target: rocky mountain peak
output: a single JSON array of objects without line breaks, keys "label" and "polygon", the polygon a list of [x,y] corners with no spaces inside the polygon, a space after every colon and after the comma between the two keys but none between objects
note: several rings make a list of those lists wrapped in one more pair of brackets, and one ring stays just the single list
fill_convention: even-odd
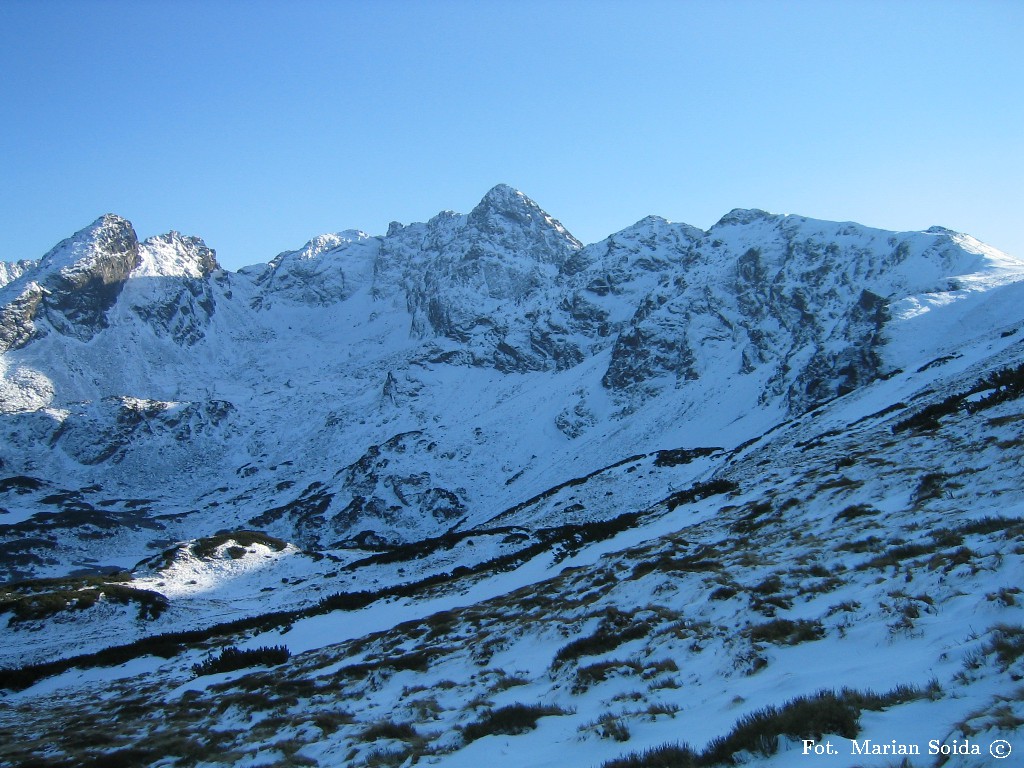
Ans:
[{"label": "rocky mountain peak", "polygon": [[131,222],[114,214],[106,214],[60,243],[42,258],[39,265],[40,272],[51,272],[55,271],[91,273],[97,270],[110,279],[120,274],[121,280],[138,265],[138,239]]},{"label": "rocky mountain peak", "polygon": [[0,319],[0,350],[21,347],[36,336],[45,335],[51,329],[86,341],[107,325],[106,313],[116,301],[128,276],[141,264],[140,244],[131,223],[116,214],[106,214],[60,243],[43,257],[36,268],[29,270],[5,288],[5,302]]},{"label": "rocky mountain peak", "polygon": [[713,228],[722,227],[732,225],[749,225],[756,222],[769,220],[779,218],[778,215],[772,214],[760,209],[746,209],[738,208],[732,210],[724,216],[715,224]]},{"label": "rocky mountain peak", "polygon": [[300,249],[292,251],[286,251],[279,254],[268,264],[272,268],[278,268],[284,261],[311,261],[333,251],[338,251],[347,245],[369,240],[370,236],[359,230],[346,230],[342,232],[322,234],[305,243]]},{"label": "rocky mountain peak", "polygon": [[523,193],[505,184],[499,184],[491,189],[467,216],[467,225],[495,245],[521,248],[527,245],[527,250],[543,261],[559,262],[569,253],[582,248],[582,244],[535,202]]},{"label": "rocky mountain peak", "polygon": [[133,277],[150,276],[202,278],[220,268],[216,258],[216,253],[199,237],[183,235],[175,230],[165,234],[152,237],[143,242],[140,251],[140,264],[133,273]]},{"label": "rocky mountain peak", "polygon": [[522,192],[506,184],[497,184],[486,193],[478,205],[474,209],[473,214],[481,215],[490,212],[502,213],[513,216],[518,212],[523,212],[527,217],[531,211],[539,210],[539,206]]},{"label": "rocky mountain peak", "polygon": [[370,277],[381,240],[358,230],[347,230],[342,232],[322,234],[310,240],[300,249],[279,253],[255,280],[262,290],[255,304],[264,310],[272,306],[275,296],[306,304],[327,305],[346,298]]},{"label": "rocky mountain peak", "polygon": [[21,260],[13,262],[0,262],[0,288],[16,280],[24,274],[37,266],[38,262],[31,260]]}]

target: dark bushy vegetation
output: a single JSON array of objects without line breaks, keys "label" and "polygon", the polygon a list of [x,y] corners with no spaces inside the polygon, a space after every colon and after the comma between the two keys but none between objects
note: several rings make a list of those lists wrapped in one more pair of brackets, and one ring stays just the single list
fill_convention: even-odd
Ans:
[{"label": "dark bushy vegetation", "polygon": [[752,626],[748,632],[752,642],[764,642],[782,645],[792,645],[820,639],[824,636],[824,629],[819,621],[803,620],[776,619],[763,624]]},{"label": "dark bushy vegetation", "polygon": [[835,515],[835,521],[844,520],[851,520],[858,517],[879,515],[879,511],[869,504],[863,503],[848,506]]},{"label": "dark bushy vegetation", "polygon": [[723,479],[718,479],[705,482],[698,482],[689,488],[676,492],[664,500],[669,510],[673,511],[680,506],[698,501],[716,495],[731,493],[739,489],[735,482]]},{"label": "dark bushy vegetation", "polygon": [[436,647],[429,650],[413,651],[408,653],[388,656],[369,662],[362,662],[343,666],[335,672],[335,677],[343,679],[355,679],[364,678],[373,672],[387,670],[394,672],[405,671],[426,672],[434,659],[444,655],[446,649]]},{"label": "dark bushy vegetation", "polygon": [[722,585],[711,592],[709,595],[709,600],[726,600],[732,598],[738,593],[738,589],[736,587],[729,585]]},{"label": "dark bushy vegetation", "polygon": [[570,642],[557,651],[551,666],[557,667],[569,661],[585,656],[595,655],[612,650],[631,640],[645,637],[651,630],[650,624],[643,621],[637,621],[633,615],[611,609],[608,615],[601,621],[593,634]]},{"label": "dark bushy vegetation", "polygon": [[884,569],[889,566],[898,566],[902,561],[912,558],[933,553],[935,549],[934,545],[918,544],[907,544],[893,547],[863,563],[856,566],[856,570],[866,570],[872,568]]},{"label": "dark bushy vegetation", "polygon": [[641,753],[633,753],[604,763],[602,768],[695,768],[705,764],[700,761],[700,755],[686,744],[666,744],[661,746],[649,749]]},{"label": "dark bushy vegetation", "polygon": [[702,448],[688,449],[678,449],[662,450],[657,452],[654,464],[659,467],[670,467],[688,464],[696,459],[716,455],[714,454],[722,452],[722,448],[707,447]]},{"label": "dark bushy vegetation", "polygon": [[1009,518],[1001,516],[985,516],[976,520],[965,523],[955,528],[956,533],[962,535],[988,534],[1007,530],[1007,537],[1019,535],[1024,532],[1024,521],[1020,518]]},{"label": "dark bushy vegetation", "polygon": [[46,484],[42,480],[33,477],[20,475],[18,476],[11,476],[0,480],[0,492],[8,492],[12,490],[19,494],[24,494],[41,488]]},{"label": "dark bushy vegetation", "polygon": [[410,723],[386,721],[380,721],[369,726],[361,735],[364,741],[372,741],[386,739],[404,741],[417,739],[420,735]]},{"label": "dark bushy vegetation", "polygon": [[993,653],[995,654],[1001,670],[1005,671],[1024,654],[1024,627],[1001,624],[996,627],[991,639],[986,645],[984,649],[985,654]]},{"label": "dark bushy vegetation", "polygon": [[895,434],[906,430],[923,431],[936,429],[941,426],[939,418],[958,412],[962,407],[966,395],[960,394],[954,394],[936,403],[929,405],[911,416],[896,423],[892,429]]},{"label": "dark bushy vegetation", "polygon": [[1019,398],[1024,396],[1024,363],[1014,368],[1009,367],[996,371],[981,381],[972,391],[977,392],[993,390],[981,400],[967,405],[968,410],[973,413],[993,406],[999,403]]},{"label": "dark bushy vegetation", "polygon": [[532,505],[551,497],[566,488],[582,485],[596,476],[614,468],[639,461],[647,457],[646,453],[631,456],[580,477],[570,479],[552,487],[532,497],[509,508],[490,519],[489,523],[511,516]]},{"label": "dark bushy vegetation", "polygon": [[[259,531],[245,530],[237,531],[223,531],[213,536],[202,538],[193,543],[191,548],[194,555],[199,558],[208,558],[214,555],[217,548],[229,542],[233,542],[240,547],[247,548],[255,544],[261,544],[276,551],[281,551],[287,546],[287,542]],[[238,555],[233,557],[237,559]]]},{"label": "dark bushy vegetation", "polygon": [[769,706],[742,717],[729,733],[711,741],[703,752],[697,753],[686,745],[670,744],[640,753],[635,753],[604,763],[601,768],[702,768],[706,766],[733,765],[736,753],[745,752],[766,757],[777,753],[779,737],[784,735],[792,738],[820,740],[826,733],[854,739],[860,731],[859,720],[862,710],[880,710],[886,707],[930,696],[935,691],[911,686],[900,686],[888,693],[860,692],[847,689],[840,691],[821,691],[808,697],[798,697],[779,707]]},{"label": "dark bushy vegetation", "polygon": [[777,522],[781,519],[779,515],[771,515],[773,508],[771,502],[763,501],[746,505],[746,514],[730,525],[730,532],[742,534],[750,534],[773,522]]},{"label": "dark bushy vegetation", "polygon": [[463,739],[468,743],[488,735],[517,735],[535,729],[539,717],[565,714],[564,710],[556,706],[546,705],[529,705],[517,703],[487,712],[478,720],[465,726],[463,730]]},{"label": "dark bushy vegetation", "polygon": [[[971,414],[987,409],[1004,402],[1024,396],[1024,363],[1016,367],[1008,367],[994,372],[985,378],[980,380],[967,392],[954,394],[928,406],[893,426],[894,433],[906,430],[924,431],[938,428],[941,424],[939,420],[943,417],[962,410]],[[988,392],[987,396],[974,401],[967,400],[970,396],[982,392]]]},{"label": "dark bushy vegetation", "polygon": [[85,610],[94,606],[102,598],[114,603],[125,605],[135,602],[139,605],[139,619],[154,619],[159,617],[169,605],[164,596],[154,591],[135,588],[127,585],[107,582],[111,580],[130,580],[131,576],[125,572],[107,575],[95,575],[29,580],[11,583],[0,588],[0,614],[9,613],[13,614],[11,621],[16,622],[44,619],[64,611]]},{"label": "dark bushy vegetation", "polygon": [[634,661],[612,660],[588,665],[578,668],[572,690],[574,694],[582,693],[594,685],[606,681],[613,673],[638,674],[643,673],[643,666]]},{"label": "dark bushy vegetation", "polygon": [[272,666],[281,664],[287,661],[290,656],[290,652],[286,646],[265,646],[253,649],[241,649],[231,646],[222,650],[218,656],[193,665],[193,671],[197,677],[212,674],[232,671],[257,666]]},{"label": "dark bushy vegetation", "polygon": [[730,762],[733,755],[742,750],[766,756],[776,753],[778,746],[778,736],[785,735],[795,738],[819,739],[825,734],[833,734],[852,739],[859,733],[859,709],[842,695],[831,691],[823,691],[809,697],[799,697],[778,708],[770,706],[741,718],[730,733],[711,742],[700,757],[703,765]]},{"label": "dark bushy vegetation", "polygon": [[635,579],[655,571],[670,573],[675,572],[688,572],[692,573],[718,571],[723,569],[723,564],[718,560],[706,556],[713,551],[709,548],[702,548],[693,554],[680,557],[673,557],[664,554],[653,560],[643,561],[639,563],[634,567],[630,578]]}]

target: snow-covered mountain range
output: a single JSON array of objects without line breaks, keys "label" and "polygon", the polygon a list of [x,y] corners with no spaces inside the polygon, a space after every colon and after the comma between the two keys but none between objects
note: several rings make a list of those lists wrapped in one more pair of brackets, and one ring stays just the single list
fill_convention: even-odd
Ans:
[{"label": "snow-covered mountain range", "polygon": [[[17,735],[0,760],[104,761],[316,765],[599,765],[625,752],[686,740],[698,766],[747,757],[761,764],[890,765],[892,755],[851,755],[848,739],[919,739],[928,766],[927,742],[1016,733],[1024,708],[1014,691],[1024,645],[1018,602],[1023,547],[1024,263],[970,237],[938,227],[906,233],[736,209],[707,231],[653,217],[586,247],[524,194],[500,184],[467,215],[448,212],[374,236],[352,230],[321,236],[264,264],[226,272],[202,240],[174,232],[140,242],[129,221],[107,214],[34,262],[0,263],[0,603],[7,698],[0,698],[0,731]],[[778,729],[760,745],[713,746],[746,716],[826,689],[842,692],[832,705],[859,725]],[[232,672],[192,679],[192,665],[223,647],[285,645],[293,655],[271,674]],[[90,716],[120,723],[118,736],[92,745],[52,737],[58,722],[88,701]],[[800,737],[844,741],[840,756],[800,756]],[[524,715],[511,704],[535,706],[533,722],[503,728],[491,721]],[[178,739],[157,740],[156,710],[177,723]],[[988,765],[986,756],[954,755],[951,764]],[[864,698],[900,685],[907,689],[882,703]],[[236,699],[242,689],[266,699],[258,708]]]}]

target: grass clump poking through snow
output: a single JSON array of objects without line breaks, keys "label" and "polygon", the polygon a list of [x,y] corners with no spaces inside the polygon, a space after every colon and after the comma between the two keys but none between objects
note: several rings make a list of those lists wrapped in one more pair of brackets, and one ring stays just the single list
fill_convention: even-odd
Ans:
[{"label": "grass clump poking through snow", "polygon": [[193,671],[197,677],[212,674],[226,672],[256,666],[272,666],[281,664],[287,661],[290,656],[290,652],[286,646],[265,646],[254,649],[244,650],[231,646],[226,648],[216,657],[208,659],[201,663],[193,665]]},{"label": "grass clump poking through snow", "polygon": [[463,737],[466,744],[488,735],[516,735],[525,733],[536,728],[539,717],[554,715],[563,715],[567,712],[560,707],[549,705],[529,705],[517,703],[487,712],[478,720],[465,726],[463,730]]},{"label": "grass clump poking through snow", "polygon": [[601,768],[701,768],[705,766],[734,765],[734,755],[744,752],[767,757],[777,752],[779,737],[784,735],[792,738],[820,740],[826,733],[854,739],[860,731],[859,718],[862,710],[878,711],[890,706],[939,695],[938,685],[934,683],[925,688],[902,685],[885,694],[844,689],[838,692],[826,690],[807,697],[798,697],[779,707],[769,706],[751,713],[740,719],[729,733],[711,741],[703,752],[697,753],[685,745],[669,744],[640,753],[635,753],[604,763]]},{"label": "grass clump poking through snow", "polygon": [[778,736],[785,735],[796,738],[820,739],[824,734],[833,734],[852,739],[859,733],[859,708],[843,695],[830,691],[823,691],[809,697],[799,697],[778,708],[770,706],[747,715],[740,720],[729,734],[713,740],[701,756],[701,765],[731,762],[734,753],[745,751],[766,756],[774,754],[778,748]]},{"label": "grass clump poking through snow", "polygon": [[396,722],[385,720],[374,723],[366,728],[361,735],[364,741],[388,740],[409,741],[418,739],[419,735],[411,723],[403,722]]},{"label": "grass clump poking through snow", "polygon": [[765,623],[752,626],[749,631],[750,641],[772,643],[782,645],[794,645],[805,642],[821,639],[824,634],[824,627],[819,621],[803,620],[776,619]]},{"label": "grass clump poking through snow", "polygon": [[556,668],[567,662],[584,656],[595,655],[612,650],[631,640],[645,637],[651,630],[650,623],[635,620],[633,615],[611,609],[603,619],[593,634],[570,642],[557,651],[551,666]]},{"label": "grass clump poking through snow", "polygon": [[1007,671],[1024,653],[1024,627],[1004,624],[995,626],[991,639],[983,649],[985,655],[995,653],[1001,671]]},{"label": "grass clump poking through snow", "polygon": [[686,744],[667,744],[638,753],[634,753],[604,763],[602,768],[695,768],[701,765],[700,756]]},{"label": "grass clump poking through snow", "polygon": [[869,504],[860,503],[858,504],[850,505],[846,507],[837,514],[834,519],[837,522],[841,520],[851,520],[859,517],[868,516],[874,516],[879,514],[879,510],[876,509]]}]

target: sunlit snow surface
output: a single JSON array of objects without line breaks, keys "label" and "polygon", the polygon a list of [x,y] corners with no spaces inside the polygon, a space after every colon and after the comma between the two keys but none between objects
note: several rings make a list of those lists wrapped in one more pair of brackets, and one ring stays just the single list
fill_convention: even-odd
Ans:
[{"label": "sunlit snow surface", "polygon": [[[34,663],[275,611],[308,610],[333,593],[383,590],[514,554],[543,529],[612,520],[621,513],[645,512],[638,525],[572,551],[542,551],[506,570],[487,570],[435,587],[216,641],[246,649],[285,644],[294,656],[254,690],[311,680],[292,701],[255,708],[226,704],[246,684],[244,670],[193,679],[192,666],[217,650],[196,646],[170,660],[147,656],[117,667],[67,671],[0,699],[0,727],[22,739],[53,732],[75,707],[119,726],[119,746],[150,743],[157,733],[237,732],[218,747],[230,765],[263,765],[300,756],[324,766],[380,764],[595,766],[624,753],[679,740],[701,749],[749,712],[826,688],[887,691],[900,684],[941,686],[941,695],[861,715],[862,739],[915,743],[964,737],[957,724],[972,717],[984,759],[954,758],[948,765],[991,765],[986,744],[1002,734],[1024,753],[1024,742],[984,722],[1002,707],[1024,719],[1013,676],[990,655],[973,665],[998,624],[1020,625],[1020,536],[1011,522],[1024,516],[1021,400],[946,418],[936,433],[893,432],[893,426],[926,404],[969,389],[992,370],[1020,364],[1024,322],[1024,265],[966,236],[942,230],[901,233],[737,210],[707,233],[652,217],[585,249],[528,198],[501,187],[468,216],[448,213],[376,238],[354,230],[319,237],[265,265],[231,273],[213,270],[200,242],[173,234],[140,244],[140,262],[108,315],[109,327],[85,342],[50,331],[0,359],[4,474],[42,479],[42,487],[0,495],[8,541],[62,534],[60,557],[26,565],[39,577],[110,565],[133,570],[132,586],[162,593],[171,604],[158,620],[138,620],[134,608],[105,601],[86,611],[4,627],[0,664]],[[805,413],[791,405],[799,374],[823,350],[842,353],[857,329],[848,319],[863,290],[886,299],[881,376]],[[562,707],[524,735],[491,735],[463,746],[459,730],[489,710],[516,702]],[[558,666],[552,660],[570,641],[590,635],[613,607],[652,625],[647,635]],[[407,543],[450,532],[470,535],[394,563],[360,563],[372,554],[346,539],[364,529]],[[634,386],[614,389],[604,382],[631,331],[664,353]],[[775,757],[752,756],[755,765],[892,765],[894,757],[850,756],[848,741],[833,737],[843,753],[835,758],[802,755],[800,742],[784,740]],[[292,542],[279,551],[260,543],[197,558],[189,543],[222,530],[257,528]],[[824,638],[792,645],[753,642],[750,628],[774,618],[820,621]],[[441,520],[409,501],[427,487],[449,490],[463,504],[457,516]],[[121,522],[114,529],[50,528],[55,513],[89,509]],[[668,508],[664,499],[711,479],[728,479],[738,489]],[[308,526],[282,512],[324,490],[332,493],[324,520]],[[423,742],[364,738],[369,726],[384,720],[412,724]],[[937,542],[931,534],[988,517],[1007,518],[1004,528]],[[388,514],[335,524],[358,495],[380,498]],[[924,548],[890,566],[867,566],[871,558],[908,543]],[[597,721],[606,715],[627,725],[628,742],[602,737]],[[390,672],[382,660],[422,652],[430,663]],[[659,461],[658,450],[708,448],[688,462]],[[501,369],[501,343],[525,355],[522,370]],[[580,669],[612,661],[605,679],[582,686]],[[354,722],[321,728],[314,717],[349,711]],[[158,715],[160,726],[118,707],[128,701]],[[20,295],[32,272],[10,280],[2,296]],[[51,260],[63,270],[77,245],[69,242]],[[579,351],[565,366],[543,349]],[[809,295],[815,303],[801,327],[798,308]],[[758,345],[742,330],[754,323],[766,338]],[[939,490],[924,499],[920,488],[931,474]],[[863,516],[839,514],[855,505],[871,506]],[[578,310],[580,296],[605,326]],[[671,566],[690,556],[708,567]]]}]

